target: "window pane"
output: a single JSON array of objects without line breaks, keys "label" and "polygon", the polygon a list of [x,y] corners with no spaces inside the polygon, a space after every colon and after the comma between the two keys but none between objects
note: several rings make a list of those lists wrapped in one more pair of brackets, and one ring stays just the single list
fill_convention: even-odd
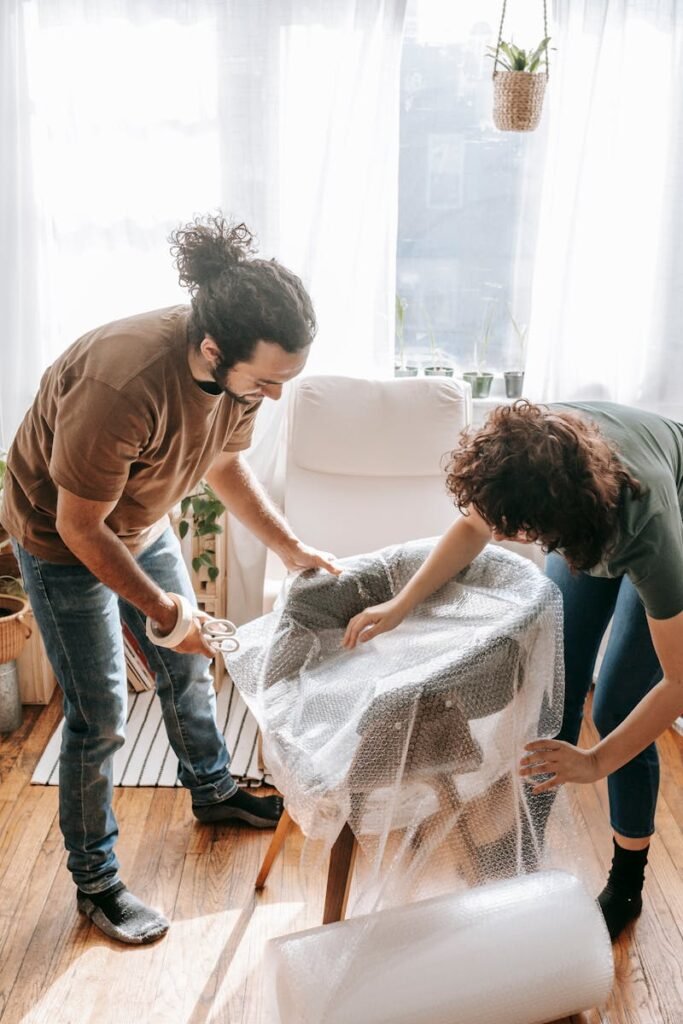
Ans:
[{"label": "window pane", "polygon": [[[440,0],[410,0],[401,69],[401,139],[397,273],[397,296],[405,307],[402,353],[400,319],[397,315],[397,362],[448,363],[460,373],[478,367],[498,371],[523,367],[522,347],[513,319],[522,335],[528,316],[545,139],[543,120],[537,132],[499,132],[493,125],[492,59],[486,56],[487,47],[495,46],[500,16],[500,4],[471,0],[445,6]],[[534,48],[543,37],[542,4],[533,9],[508,12],[503,38],[525,49]]]}]

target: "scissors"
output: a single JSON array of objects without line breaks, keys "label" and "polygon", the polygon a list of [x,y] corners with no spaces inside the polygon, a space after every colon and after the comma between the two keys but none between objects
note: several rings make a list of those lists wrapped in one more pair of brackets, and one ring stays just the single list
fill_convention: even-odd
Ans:
[{"label": "scissors", "polygon": [[235,635],[237,630],[235,625],[229,619],[209,618],[202,621],[201,626],[201,632],[204,639],[214,651],[225,654],[237,651],[240,645]]}]

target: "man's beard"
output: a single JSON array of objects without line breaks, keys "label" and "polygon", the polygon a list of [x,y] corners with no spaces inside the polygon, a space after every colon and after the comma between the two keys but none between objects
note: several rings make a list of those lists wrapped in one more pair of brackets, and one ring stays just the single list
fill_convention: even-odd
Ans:
[{"label": "man's beard", "polygon": [[251,405],[257,396],[250,398],[247,396],[239,395],[229,388],[227,383],[229,376],[230,369],[224,362],[219,362],[216,366],[211,368],[211,373],[214,380],[218,387],[234,401],[243,405]]}]

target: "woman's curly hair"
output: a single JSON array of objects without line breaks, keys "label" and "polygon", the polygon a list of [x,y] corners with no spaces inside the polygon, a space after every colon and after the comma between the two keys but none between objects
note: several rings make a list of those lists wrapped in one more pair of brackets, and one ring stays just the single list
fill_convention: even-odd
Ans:
[{"label": "woman's curly hair", "polygon": [[227,370],[240,361],[249,361],[258,340],[274,341],[291,354],[305,348],[313,341],[317,327],[312,303],[300,279],[276,261],[256,258],[253,235],[244,223],[234,223],[219,214],[197,219],[171,233],[169,240],[181,284],[189,289],[191,297],[190,339],[197,347],[207,334],[217,342],[222,354],[221,368]]},{"label": "woman's curly hair", "polygon": [[461,512],[472,506],[493,529],[512,539],[521,531],[540,541],[548,552],[559,548],[574,570],[586,570],[599,563],[615,542],[621,496],[626,487],[637,498],[643,493],[640,485],[623,465],[612,443],[604,437],[595,423],[571,412],[521,401],[495,409],[480,430],[463,432],[461,445],[449,454],[447,486]]}]

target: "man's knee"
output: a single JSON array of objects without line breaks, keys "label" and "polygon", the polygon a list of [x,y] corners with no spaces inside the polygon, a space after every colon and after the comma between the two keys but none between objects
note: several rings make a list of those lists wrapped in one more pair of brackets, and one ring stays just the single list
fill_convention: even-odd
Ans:
[{"label": "man's knee", "polygon": [[61,756],[68,758],[70,754],[77,753],[79,757],[91,761],[100,762],[113,755],[125,742],[125,714],[113,708],[108,714],[101,714],[87,720],[80,716],[67,716],[64,727]]}]

